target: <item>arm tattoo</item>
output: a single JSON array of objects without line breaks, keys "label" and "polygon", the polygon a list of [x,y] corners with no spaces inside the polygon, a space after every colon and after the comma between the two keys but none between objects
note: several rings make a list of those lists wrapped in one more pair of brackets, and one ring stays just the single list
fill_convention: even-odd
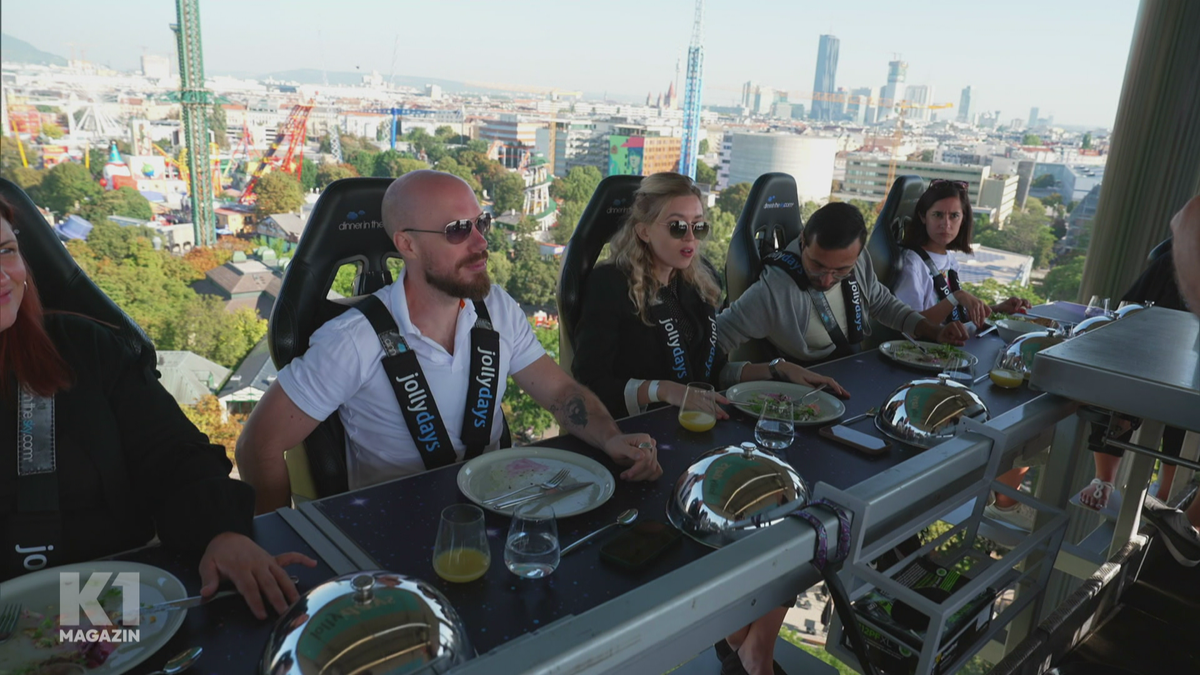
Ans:
[{"label": "arm tattoo", "polygon": [[586,405],[582,397],[576,395],[569,399],[564,406],[565,414],[568,421],[572,424],[582,429],[587,426],[589,418]]}]

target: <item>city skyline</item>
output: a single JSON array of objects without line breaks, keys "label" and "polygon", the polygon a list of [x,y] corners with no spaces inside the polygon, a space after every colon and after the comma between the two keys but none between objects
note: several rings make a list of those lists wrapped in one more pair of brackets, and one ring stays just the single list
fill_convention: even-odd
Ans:
[{"label": "city skyline", "polygon": [[[928,3],[906,13],[885,2],[865,2],[852,13],[833,7],[797,7],[793,3],[761,2],[751,14],[733,1],[710,0],[706,4],[704,105],[730,105],[738,100],[741,83],[750,80],[798,95],[812,90],[820,34],[836,35],[840,42],[837,85],[849,89],[886,85],[888,63],[897,55],[909,65],[905,85],[929,85],[939,94],[933,102],[958,104],[958,92],[971,85],[973,112],[1001,110],[1001,119],[1023,118],[1035,106],[1062,125],[1112,127],[1137,10],[1136,0],[1124,0],[1102,10],[1080,0],[1045,5],[1023,0],[1002,16],[970,4],[946,13],[944,5]],[[207,0],[201,4],[206,72],[255,75],[304,68],[326,69],[332,72],[391,73],[395,43],[395,75],[577,90],[637,101],[675,79],[676,62],[685,60],[694,2],[682,0],[646,4],[620,0],[597,5],[560,4],[539,0],[505,3],[386,3],[364,0],[330,15],[325,3],[297,0],[283,13],[274,5]],[[167,26],[175,20],[173,2],[150,6],[119,0],[102,7],[79,0],[62,0],[51,31],[45,30],[45,9],[29,1],[6,4],[2,31],[64,58],[85,51],[89,60],[123,70],[136,70],[143,50],[175,58],[173,36]],[[949,27],[924,28],[942,16],[957,25]],[[782,37],[764,40],[765,24]],[[596,19],[599,7],[612,20]],[[798,26],[794,31],[780,31],[777,26]],[[567,59],[572,51],[588,58]],[[390,12],[397,20],[377,20]]]}]

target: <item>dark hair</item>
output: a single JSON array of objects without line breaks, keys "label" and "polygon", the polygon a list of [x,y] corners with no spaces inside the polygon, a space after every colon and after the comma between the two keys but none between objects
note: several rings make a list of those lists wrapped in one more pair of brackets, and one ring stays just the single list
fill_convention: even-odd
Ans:
[{"label": "dark hair", "polygon": [[935,203],[947,198],[958,197],[962,206],[962,221],[958,235],[947,246],[947,250],[956,250],[968,254],[972,254],[973,220],[972,209],[967,191],[952,182],[943,181],[930,186],[917,201],[912,219],[907,223],[901,246],[908,248],[922,247],[929,239],[928,230],[924,218]]},{"label": "dark hair", "polygon": [[[28,390],[41,396],[49,396],[71,385],[71,375],[68,367],[44,327],[44,313],[32,272],[26,264],[26,284],[14,324],[0,333],[0,372],[12,372],[17,383]],[[16,227],[14,207],[0,195],[0,214],[15,231]],[[7,388],[2,396],[7,397]]]},{"label": "dark hair", "polygon": [[864,218],[858,208],[847,203],[839,202],[832,202],[815,211],[805,225],[802,234],[803,243],[807,246],[815,243],[825,250],[839,250],[848,248],[857,240],[860,246],[865,245],[867,234]]}]

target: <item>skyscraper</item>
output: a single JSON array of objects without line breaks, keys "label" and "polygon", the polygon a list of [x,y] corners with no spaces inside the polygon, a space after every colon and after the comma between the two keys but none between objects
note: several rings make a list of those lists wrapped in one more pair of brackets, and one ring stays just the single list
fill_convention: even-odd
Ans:
[{"label": "skyscraper", "polygon": [[834,94],[840,40],[832,35],[820,35],[813,90],[812,119],[824,121],[830,121],[833,117],[834,106],[831,101],[822,100],[822,94]]},{"label": "skyscraper", "polygon": [[1030,114],[1028,122],[1028,127],[1032,129],[1038,125],[1039,113],[1040,112],[1038,107],[1031,107]]},{"label": "skyscraper", "polygon": [[753,108],[754,104],[754,99],[755,93],[758,87],[753,81],[748,81],[743,84],[742,90],[741,105],[746,108]]},{"label": "skyscraper", "polygon": [[[930,85],[911,85],[906,88],[905,97],[910,104],[918,106],[926,106],[932,104],[933,94],[933,87]],[[906,119],[929,121],[931,111],[927,108],[915,108],[908,111],[906,115]]]},{"label": "skyscraper", "polygon": [[967,86],[962,90],[958,112],[957,121],[961,123],[970,123],[971,119],[970,115],[970,111],[972,92],[971,86]]},{"label": "skyscraper", "polygon": [[851,89],[846,111],[848,115],[855,124],[874,124],[875,118],[878,92],[874,88],[868,87]]},{"label": "skyscraper", "polygon": [[882,120],[889,116],[894,110],[896,104],[903,94],[908,64],[898,59],[889,63],[887,83],[881,92],[881,102],[878,110],[877,119]]}]

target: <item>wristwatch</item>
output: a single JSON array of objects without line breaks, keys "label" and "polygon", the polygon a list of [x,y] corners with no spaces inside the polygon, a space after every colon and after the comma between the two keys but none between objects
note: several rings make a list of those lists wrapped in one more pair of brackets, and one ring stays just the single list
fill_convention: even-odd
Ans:
[{"label": "wristwatch", "polygon": [[772,380],[777,381],[787,381],[787,377],[777,369],[782,364],[787,362],[783,357],[772,360],[768,364],[769,372]]}]

